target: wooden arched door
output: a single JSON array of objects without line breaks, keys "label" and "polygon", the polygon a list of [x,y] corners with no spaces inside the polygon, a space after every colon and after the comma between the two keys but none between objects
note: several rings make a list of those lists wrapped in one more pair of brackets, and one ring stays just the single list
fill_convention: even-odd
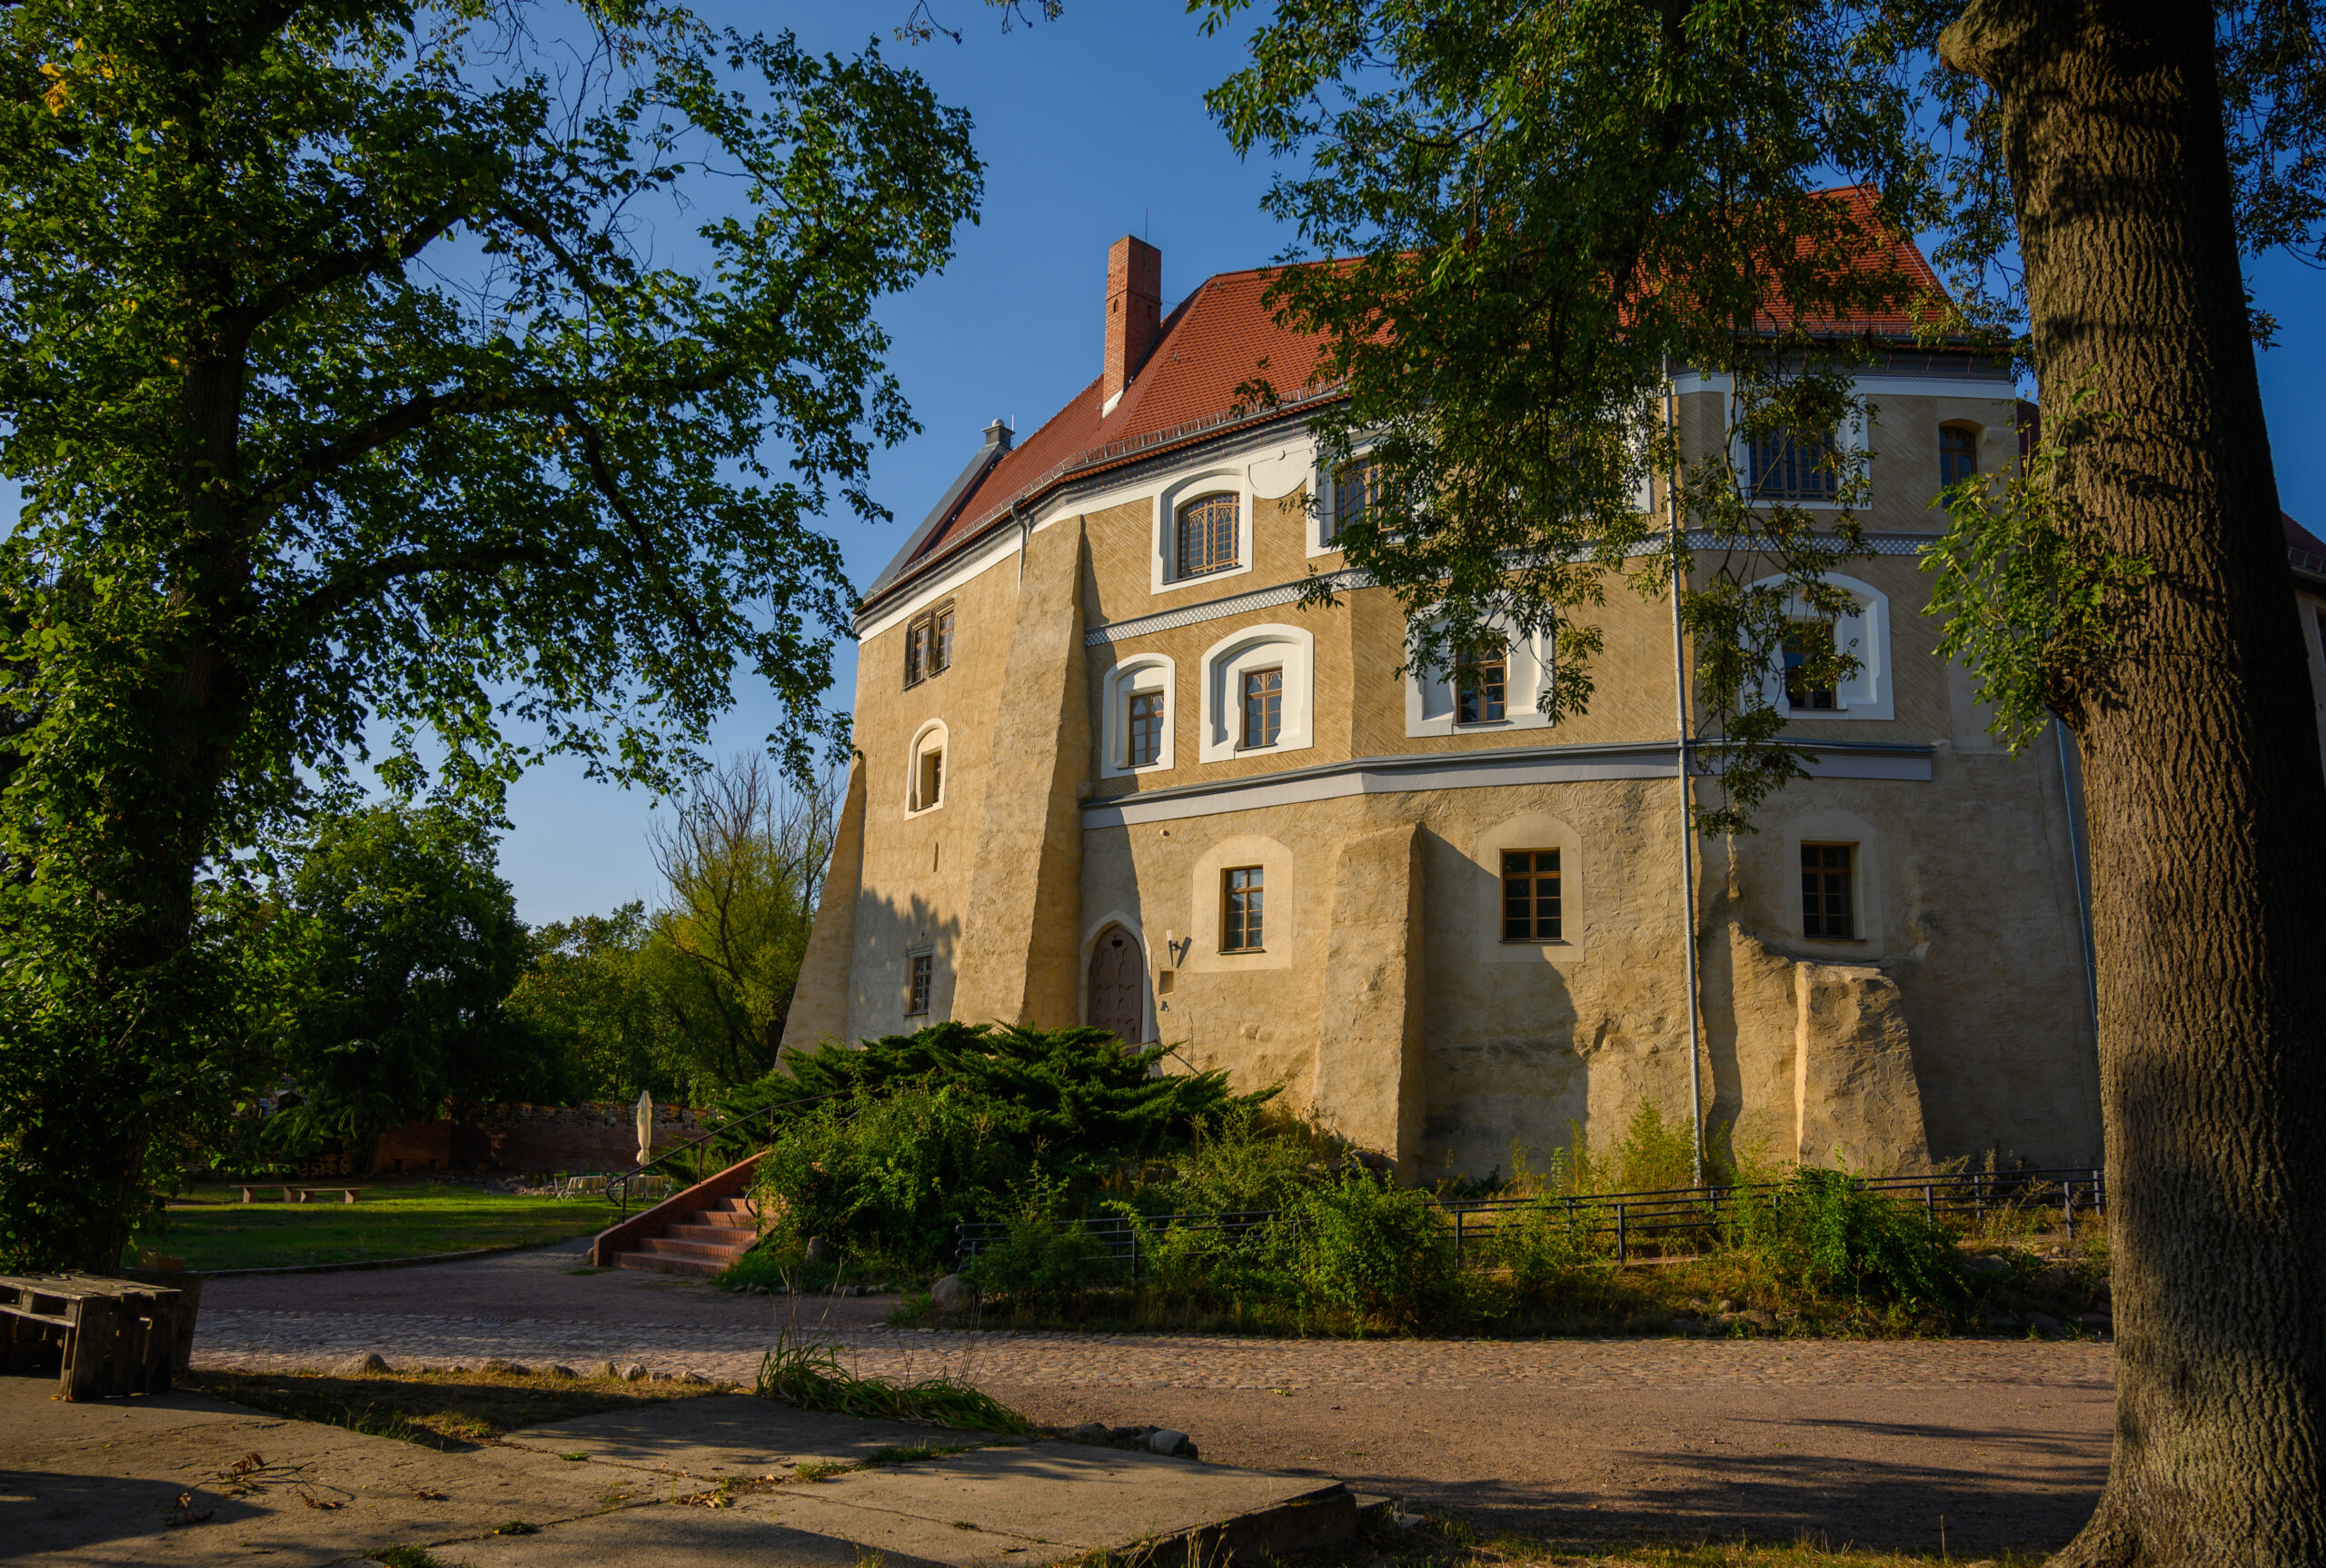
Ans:
[{"label": "wooden arched door", "polygon": [[1128,1046],[1137,1046],[1143,1038],[1143,958],[1138,942],[1118,924],[1103,932],[1092,949],[1088,975],[1088,1016],[1091,1026],[1114,1032]]}]

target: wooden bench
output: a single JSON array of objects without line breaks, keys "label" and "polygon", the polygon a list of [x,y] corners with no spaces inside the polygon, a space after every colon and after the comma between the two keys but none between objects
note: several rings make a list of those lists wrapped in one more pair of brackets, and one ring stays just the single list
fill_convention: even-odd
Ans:
[{"label": "wooden bench", "polygon": [[[248,1205],[267,1200],[257,1198],[253,1195],[262,1190],[266,1190],[271,1184],[244,1185],[240,1188],[242,1205]],[[287,1203],[293,1201],[290,1186],[280,1187],[283,1196],[281,1201]]]},{"label": "wooden bench", "polygon": [[181,1291],[141,1282],[79,1274],[0,1275],[0,1372],[12,1371],[20,1360],[42,1361],[54,1353],[59,1361],[59,1396],[70,1401],[87,1401],[108,1396],[166,1392],[183,1359],[180,1350]]},{"label": "wooden bench", "polygon": [[343,1203],[352,1205],[358,1202],[363,1189],[355,1186],[317,1186],[285,1187],[285,1202],[308,1203],[316,1193],[338,1192],[342,1195]]}]

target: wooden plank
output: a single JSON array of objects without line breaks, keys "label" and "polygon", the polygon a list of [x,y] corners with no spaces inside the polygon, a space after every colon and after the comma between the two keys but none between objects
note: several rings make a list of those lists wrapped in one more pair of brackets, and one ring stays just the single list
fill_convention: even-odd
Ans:
[{"label": "wooden plank", "polygon": [[68,1315],[43,1313],[22,1307],[0,1305],[0,1316],[26,1319],[35,1322],[60,1326],[69,1326],[71,1320]]},{"label": "wooden plank", "polygon": [[116,1335],[117,1305],[110,1297],[91,1295],[73,1302],[74,1325],[68,1334],[60,1380],[60,1390],[66,1400],[75,1402],[92,1401],[103,1397],[109,1384],[106,1375]]}]

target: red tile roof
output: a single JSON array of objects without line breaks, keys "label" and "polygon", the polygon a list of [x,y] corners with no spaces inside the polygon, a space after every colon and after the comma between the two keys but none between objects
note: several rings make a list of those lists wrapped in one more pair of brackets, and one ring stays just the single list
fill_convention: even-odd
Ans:
[{"label": "red tile roof", "polygon": [[[1225,426],[1277,415],[1238,415],[1236,388],[1264,376],[1291,410],[1330,397],[1334,389],[1309,384],[1322,353],[1323,339],[1279,326],[1262,298],[1277,269],[1257,269],[1215,275],[1206,281],[1164,320],[1155,349],[1112,411],[1101,416],[1100,382],[1096,378],[1023,442],[1000,458],[952,512],[904,560],[898,561],[870,589],[867,600],[877,600],[918,568],[954,551],[999,524],[1013,509],[1069,476],[1087,476],[1203,437]],[[1919,285],[1937,289],[1937,278],[1911,241],[1901,236],[1890,249],[1901,270]],[[1914,323],[1903,308],[1854,323],[1852,330],[1907,336]],[[1834,193],[1862,213],[1872,204],[1870,192],[1855,189]]]},{"label": "red tile roof", "polygon": [[2326,542],[2281,511],[2281,517],[2290,563],[2296,569],[2314,576],[2326,577]]}]

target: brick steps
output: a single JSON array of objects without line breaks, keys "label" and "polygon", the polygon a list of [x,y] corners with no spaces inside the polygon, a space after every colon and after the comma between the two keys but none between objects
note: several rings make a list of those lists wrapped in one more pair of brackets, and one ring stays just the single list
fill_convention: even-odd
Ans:
[{"label": "brick steps", "polygon": [[[750,1199],[732,1193],[718,1196],[716,1186],[708,1193],[698,1187],[602,1236],[593,1255],[600,1265],[699,1277],[716,1276],[741,1258],[759,1239],[760,1218]],[[712,1181],[739,1176],[747,1180],[748,1161]]]}]

